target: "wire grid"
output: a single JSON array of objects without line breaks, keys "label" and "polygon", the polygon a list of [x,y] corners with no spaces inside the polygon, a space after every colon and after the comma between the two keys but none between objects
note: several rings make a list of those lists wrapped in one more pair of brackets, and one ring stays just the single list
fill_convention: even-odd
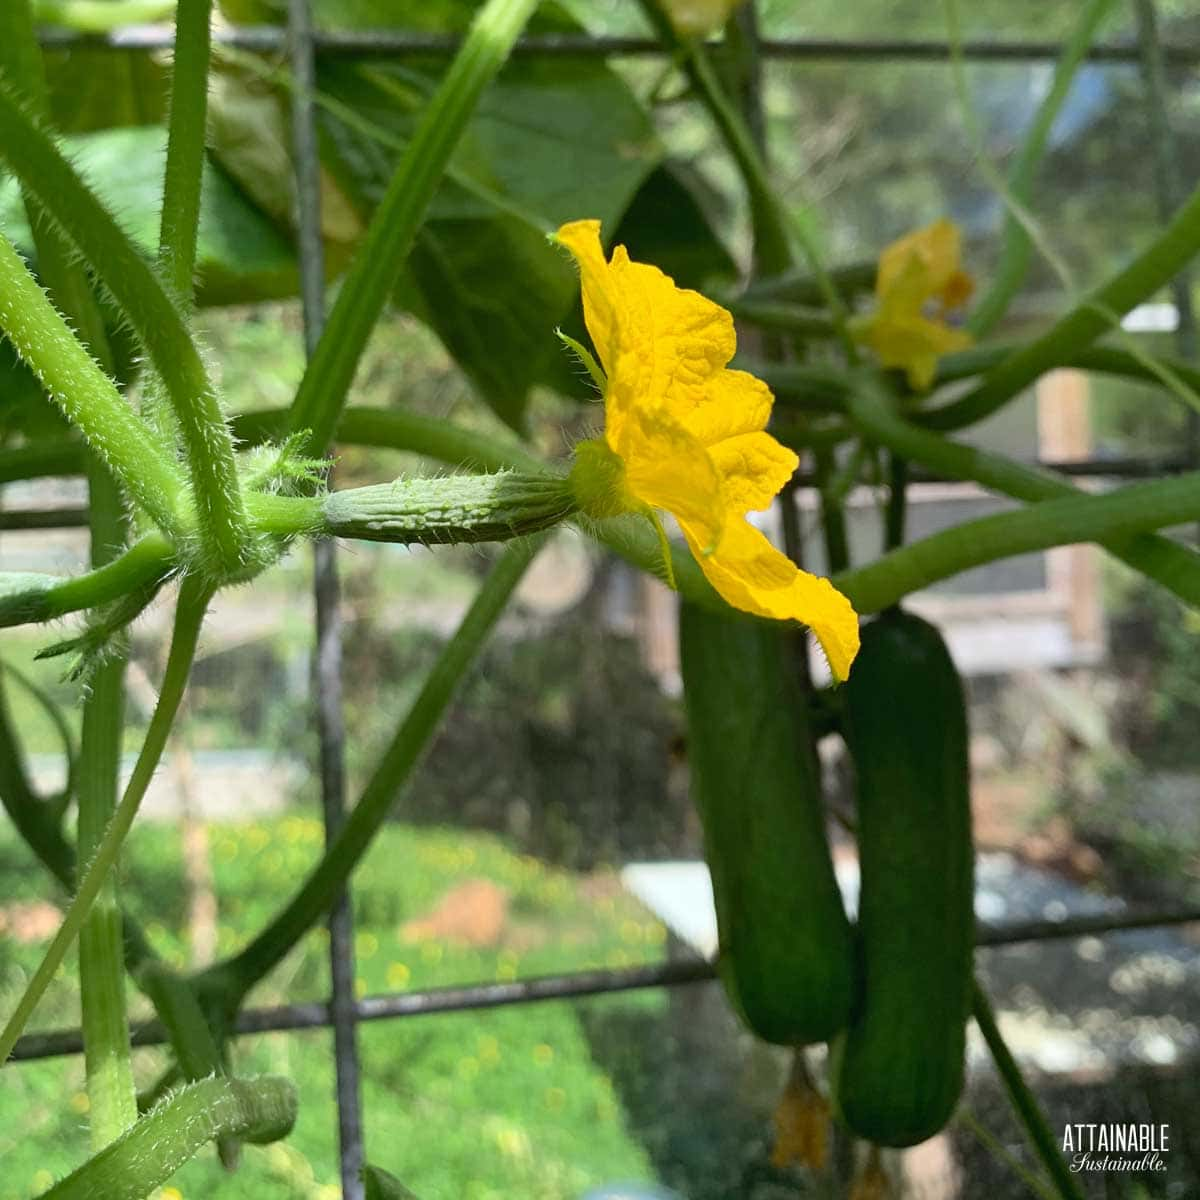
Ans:
[{"label": "wire grid", "polygon": [[[332,1027],[334,1031],[340,1172],[345,1200],[362,1200],[359,1166],[364,1163],[354,1027],[359,1022],[453,1012],[709,982],[717,977],[714,963],[695,959],[634,968],[585,971],[499,983],[487,983],[354,998],[352,957],[353,915],[345,901],[331,919],[331,996],[328,1001],[243,1010],[234,1026],[235,1035]],[[312,29],[310,0],[289,0],[287,26],[214,31],[214,42],[247,50],[287,52],[297,84],[292,110],[299,253],[307,344],[310,352],[322,325],[324,275],[320,229],[319,168],[312,89],[314,60],[318,57],[365,58],[453,54],[459,38],[388,30],[329,33]],[[1018,923],[977,929],[977,946],[996,946],[1106,934],[1122,930],[1200,923],[1200,905],[1191,908]],[[951,47],[935,39],[757,39],[756,51],[771,59],[838,61],[947,61]],[[657,56],[664,50],[654,39],[554,34],[519,38],[513,53],[524,56]],[[46,48],[94,48],[143,53],[174,47],[174,30],[160,27],[134,27],[102,35],[41,33]],[[1162,461],[1135,459],[1045,463],[1071,476],[1131,477],[1196,468],[1199,452],[1193,435],[1185,455]],[[979,61],[1054,61],[1062,51],[1059,44],[1026,40],[964,42],[963,57]],[[11,1058],[26,1061],[82,1053],[82,1031],[72,1029],[22,1036]],[[0,515],[1,528],[43,528],[86,524],[86,509]],[[1093,61],[1148,62],[1145,28],[1140,42],[1095,44],[1087,55]],[[1162,64],[1200,64],[1200,45],[1157,45]],[[134,1046],[161,1044],[167,1039],[159,1022],[136,1025],[130,1033]],[[341,734],[335,729],[330,746],[322,736],[322,772],[340,772]],[[340,627],[320,622],[318,646],[340,658]],[[1191,311],[1182,307],[1179,334],[1180,349],[1190,349],[1195,333]],[[337,805],[323,779],[327,833],[337,826]],[[323,578],[336,589],[336,564],[317,560],[317,590]],[[1150,122],[1162,140],[1164,119],[1150,88]],[[1169,200],[1160,182],[1160,204]]]}]

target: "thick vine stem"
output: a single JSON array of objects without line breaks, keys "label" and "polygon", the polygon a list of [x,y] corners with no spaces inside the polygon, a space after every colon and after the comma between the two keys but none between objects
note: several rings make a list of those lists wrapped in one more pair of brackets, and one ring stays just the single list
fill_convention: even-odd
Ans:
[{"label": "thick vine stem", "polygon": [[[7,238],[0,234],[0,326],[15,350],[39,378],[48,395],[83,435],[104,463],[165,532],[179,537],[183,529],[181,506],[184,482],[174,463],[155,451],[157,444],[149,428],[136,415],[47,298]],[[6,96],[0,88],[0,110]]]},{"label": "thick vine stem", "polygon": [[[138,1118],[131,1060],[122,943],[122,917],[118,895],[118,872],[114,869],[103,885],[79,933],[80,994],[92,1149],[99,1150],[122,1134]],[[78,861],[89,862],[99,845],[116,804],[120,785],[120,756],[124,718],[125,656],[120,653],[107,656],[91,673],[89,690],[84,702],[80,746],[80,771],[76,790],[78,818]],[[113,557],[126,536],[126,518],[116,486],[100,465],[94,463],[89,475],[90,520],[93,564],[102,565]]]},{"label": "thick vine stem", "polygon": [[24,624],[47,622],[74,612],[103,605],[167,579],[177,569],[175,547],[159,533],[146,534],[110,563],[74,577],[68,578],[28,573],[0,573],[0,628]]},{"label": "thick vine stem", "polygon": [[[187,453],[191,479],[191,497],[202,545],[215,575],[230,573],[250,561],[250,530],[244,508],[230,434],[211,383],[179,309],[152,268],[46,133],[8,88],[0,87],[0,155],[43,211],[88,264],[126,317],[144,348],[169,397]],[[167,467],[156,455],[157,438],[145,436],[140,457],[150,461],[157,472]],[[7,332],[13,304],[0,313]],[[121,478],[135,496],[136,472],[133,479]]]},{"label": "thick vine stem", "polygon": [[1200,513],[1200,472],[1192,472],[1173,478],[1131,485],[1103,494],[1048,500],[1014,512],[1005,512],[963,523],[887,553],[873,563],[835,576],[832,581],[862,615],[879,612],[914,592],[970,568],[1013,555],[1074,543],[1098,542],[1195,520]]},{"label": "thick vine stem", "polygon": [[1164,231],[1123,269],[1055,323],[1046,333],[1020,348],[987,375],[979,385],[955,402],[920,413],[920,424],[939,430],[959,429],[982,420],[1014,398],[1041,375],[1064,363],[1115,327],[1123,315],[1167,284],[1200,249],[1200,187],[1196,189]]},{"label": "thick vine stem", "polygon": [[[944,475],[980,485],[1016,499],[1032,502],[1083,495],[1080,490],[1052,472],[1027,466],[974,447],[956,443],[910,424],[893,411],[886,395],[866,379],[850,398],[850,414],[862,432],[888,449]],[[1176,594],[1183,602],[1200,609],[1200,554],[1179,542],[1158,534],[1144,533],[1107,539],[1100,543],[1109,553]]]},{"label": "thick vine stem", "polygon": [[227,1134],[259,1144],[286,1138],[295,1123],[298,1095],[288,1079],[266,1076],[248,1079],[213,1078],[190,1084],[167,1096],[123,1136],[42,1195],[41,1200],[141,1200],[167,1179],[209,1141]]},{"label": "thick vine stem", "polygon": [[424,215],[482,92],[506,61],[512,46],[537,5],[537,0],[489,0],[477,14],[463,44],[426,109],[374,215],[304,375],[290,412],[290,431],[308,430],[305,452],[318,457],[327,450],[366,341],[402,269]]},{"label": "thick vine stem", "polygon": [[179,0],[176,6],[176,29],[167,157],[165,170],[160,235],[159,258],[169,285],[180,302],[190,304],[193,288],[204,154],[212,0]]}]

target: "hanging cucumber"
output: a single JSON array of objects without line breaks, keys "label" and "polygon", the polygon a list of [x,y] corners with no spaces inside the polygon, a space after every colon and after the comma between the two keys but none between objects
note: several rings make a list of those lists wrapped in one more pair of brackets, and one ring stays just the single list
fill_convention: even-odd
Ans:
[{"label": "hanging cucumber", "polygon": [[805,1044],[828,1039],[847,1022],[852,991],[853,947],[826,839],[818,769],[809,733],[807,708],[796,677],[792,647],[785,634],[762,623],[711,613],[685,603],[680,618],[681,659],[688,722],[692,791],[702,822],[718,918],[721,975],[731,1002],[757,1036],[779,1044]]},{"label": "hanging cucumber", "polygon": [[860,1136],[885,1146],[911,1146],[935,1134],[949,1120],[962,1088],[966,1022],[969,1013],[973,942],[973,875],[967,729],[963,686],[939,631],[921,618],[893,609],[864,629],[861,650],[846,688],[848,741],[856,768],[861,889],[858,923],[861,992],[853,1019],[836,1054],[833,1075],[837,1105],[847,1125]]}]

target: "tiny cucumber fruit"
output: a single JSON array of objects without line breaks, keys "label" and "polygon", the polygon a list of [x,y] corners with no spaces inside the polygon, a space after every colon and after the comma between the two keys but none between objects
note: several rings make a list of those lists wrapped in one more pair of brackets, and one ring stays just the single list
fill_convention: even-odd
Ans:
[{"label": "tiny cucumber fruit", "polygon": [[864,629],[862,647],[846,687],[846,733],[855,766],[861,887],[857,934],[861,989],[850,1024],[834,1055],[833,1079],[836,1104],[847,1126],[858,1135],[885,1146],[910,1146],[931,1137],[948,1122],[962,1089],[966,1022],[969,1014],[974,934],[973,869],[966,710],[961,680],[939,631],[918,616],[892,609]]},{"label": "tiny cucumber fruit", "polygon": [[798,683],[793,644],[784,631],[739,617],[713,613],[684,602],[680,620],[681,662],[688,722],[692,793],[701,819],[718,920],[721,976],[731,1001],[752,1031],[769,1042],[791,1045],[827,1040],[848,1021],[852,993],[853,945],[826,838],[819,773],[808,723],[807,703]]}]

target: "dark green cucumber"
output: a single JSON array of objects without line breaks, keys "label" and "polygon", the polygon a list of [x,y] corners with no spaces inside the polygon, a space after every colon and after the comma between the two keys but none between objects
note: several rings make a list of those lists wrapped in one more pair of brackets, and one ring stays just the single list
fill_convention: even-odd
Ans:
[{"label": "dark green cucumber", "polygon": [[793,645],[784,633],[762,623],[711,613],[684,603],[680,623],[681,660],[688,720],[692,794],[702,821],[718,919],[721,975],[731,1000],[752,1031],[769,1042],[792,1045],[826,1040],[846,1024],[852,996],[853,943],[833,870],[822,811],[819,773],[809,733],[807,707],[797,681]]},{"label": "dark green cucumber", "polygon": [[837,1104],[846,1124],[860,1136],[885,1146],[911,1146],[935,1134],[950,1118],[962,1088],[973,951],[973,853],[970,810],[967,724],[962,683],[940,633],[928,622],[895,609],[864,629],[861,649],[846,687],[847,736],[856,769],[861,890],[857,931],[861,989],[855,1013],[835,1058],[834,1083]]}]

